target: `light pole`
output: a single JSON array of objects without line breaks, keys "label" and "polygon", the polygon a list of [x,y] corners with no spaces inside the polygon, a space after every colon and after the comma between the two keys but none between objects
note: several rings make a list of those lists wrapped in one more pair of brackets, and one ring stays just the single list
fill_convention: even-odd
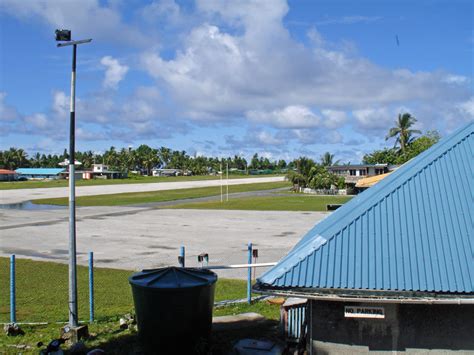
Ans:
[{"label": "light pole", "polygon": [[69,154],[69,303],[69,327],[78,327],[77,287],[76,260],[76,225],[75,202],[75,113],[75,94],[76,72],[76,57],[77,45],[91,42],[92,39],[81,40],[77,41],[71,41],[71,30],[56,30],[56,41],[60,41],[63,43],[58,43],[57,47],[73,46],[72,70],[71,81],[70,114]]}]

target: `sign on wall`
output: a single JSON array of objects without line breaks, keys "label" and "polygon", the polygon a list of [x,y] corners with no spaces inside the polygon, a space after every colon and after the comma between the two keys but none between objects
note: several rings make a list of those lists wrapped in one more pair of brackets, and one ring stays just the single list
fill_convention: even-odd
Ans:
[{"label": "sign on wall", "polygon": [[381,319],[385,318],[384,307],[378,307],[356,306],[345,306],[344,312],[344,316],[347,318],[377,318]]}]

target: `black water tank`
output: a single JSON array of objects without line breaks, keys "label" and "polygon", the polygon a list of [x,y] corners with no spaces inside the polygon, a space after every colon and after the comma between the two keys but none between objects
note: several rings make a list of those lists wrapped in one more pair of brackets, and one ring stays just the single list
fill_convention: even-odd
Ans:
[{"label": "black water tank", "polygon": [[150,353],[159,354],[191,354],[207,353],[209,345],[212,322],[212,312],[214,301],[215,284],[218,276],[210,270],[191,268],[168,267],[158,269],[146,270],[133,274],[129,279],[132,289],[136,313],[139,337],[146,350]]}]

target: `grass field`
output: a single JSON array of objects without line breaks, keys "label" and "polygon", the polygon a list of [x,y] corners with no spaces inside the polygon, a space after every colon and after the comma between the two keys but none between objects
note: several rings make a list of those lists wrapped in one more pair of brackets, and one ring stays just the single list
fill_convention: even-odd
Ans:
[{"label": "grass field", "polygon": [[[67,265],[55,263],[34,261],[25,259],[17,259],[16,265],[17,295],[17,322],[50,322],[46,325],[25,325],[21,327],[27,333],[23,336],[12,337],[0,336],[0,353],[18,353],[12,346],[19,345],[26,345],[34,348],[39,340],[47,343],[52,339],[58,337],[61,324],[55,322],[66,322],[68,317],[67,309],[68,279]],[[89,331],[96,334],[95,338],[86,341],[86,346],[94,346],[128,334],[120,331],[118,321],[120,316],[133,311],[133,302],[128,279],[132,271],[96,268],[94,273],[96,321],[89,325]],[[265,302],[257,302],[251,305],[245,304],[218,308],[214,310],[214,316],[234,314],[251,311],[260,313],[271,319],[279,319],[279,306],[270,305]],[[9,259],[0,257],[0,322],[9,322]],[[241,280],[220,279],[217,283],[215,301],[244,298],[246,294],[246,282]],[[86,267],[78,266],[78,295],[79,315],[81,320],[88,320],[88,272]]]},{"label": "grass field", "polygon": [[232,199],[224,203],[212,201],[206,202],[200,202],[181,204],[170,206],[165,208],[182,209],[214,209],[237,210],[258,210],[281,211],[326,211],[326,204],[343,204],[352,198],[351,196],[312,196],[297,194],[288,194],[288,196],[269,196],[242,198]]},{"label": "grass field", "polygon": [[[197,176],[189,176],[167,177],[135,176],[124,179],[110,179],[76,180],[76,186],[110,185],[123,184],[149,183],[172,182],[188,181],[209,180],[216,180],[221,178],[219,176],[203,175]],[[0,190],[18,189],[41,188],[68,187],[68,180],[44,180],[42,181],[26,181],[4,182],[0,182]],[[253,178],[281,176],[282,175],[229,175],[229,179]]]},{"label": "grass field", "polygon": [[[215,187],[195,188],[188,189],[167,190],[152,192],[128,193],[89,196],[85,196],[76,198],[76,204],[79,206],[113,206],[150,203],[156,202],[180,200],[181,199],[193,198],[220,195],[220,186]],[[234,185],[229,186],[229,193],[265,190],[291,186],[288,182],[274,182],[272,183],[262,183]],[[49,199],[41,199],[31,201],[36,204],[43,204],[64,205],[68,204],[68,198],[53,198]]]}]

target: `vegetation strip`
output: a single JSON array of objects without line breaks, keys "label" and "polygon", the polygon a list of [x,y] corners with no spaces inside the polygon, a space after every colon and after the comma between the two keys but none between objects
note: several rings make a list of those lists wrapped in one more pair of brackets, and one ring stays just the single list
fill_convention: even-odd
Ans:
[{"label": "vegetation strip", "polygon": [[[88,196],[84,196],[76,198],[76,204],[79,206],[117,206],[124,205],[143,204],[157,202],[171,201],[183,199],[195,198],[220,195],[221,190],[220,186],[196,188],[185,189],[156,191],[150,192],[128,193]],[[229,193],[266,190],[274,189],[284,187],[290,187],[289,182],[274,182],[270,183],[262,183],[233,185],[229,186]],[[65,198],[52,198],[48,199],[42,199],[31,201],[36,204],[67,205],[69,199]],[[224,185],[223,192],[226,193],[226,188]]]},{"label": "vegetation strip", "polygon": [[352,198],[352,196],[319,196],[298,194],[294,193],[293,195],[283,196],[266,196],[258,197],[233,199],[223,203],[214,201],[180,204],[170,206],[164,208],[177,209],[212,209],[235,210],[257,210],[280,211],[326,211],[327,204],[343,204]]},{"label": "vegetation strip", "polygon": [[[103,179],[81,180],[76,180],[76,186],[114,185],[127,184],[156,183],[176,182],[187,181],[215,180],[219,180],[220,176],[209,175],[160,177],[134,175],[124,179]],[[0,183],[0,190],[26,189],[35,188],[43,188],[68,187],[68,180],[60,179],[62,180],[47,180],[3,182]],[[262,175],[233,175],[229,175],[229,179],[253,178],[281,176],[281,175],[272,174]]]}]

